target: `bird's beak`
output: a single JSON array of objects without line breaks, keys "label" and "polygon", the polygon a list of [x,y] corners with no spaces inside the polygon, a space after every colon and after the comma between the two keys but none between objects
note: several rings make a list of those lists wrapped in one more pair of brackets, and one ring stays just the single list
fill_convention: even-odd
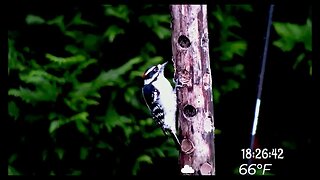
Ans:
[{"label": "bird's beak", "polygon": [[161,65],[160,72],[164,72],[165,66],[167,65],[168,61],[162,64]]},{"label": "bird's beak", "polygon": [[166,65],[167,65],[168,61],[167,61],[161,65],[163,69]]}]

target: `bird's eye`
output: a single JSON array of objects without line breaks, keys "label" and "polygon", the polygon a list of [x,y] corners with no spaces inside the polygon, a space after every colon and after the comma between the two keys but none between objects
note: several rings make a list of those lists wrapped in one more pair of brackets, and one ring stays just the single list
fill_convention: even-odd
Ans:
[{"label": "bird's eye", "polygon": [[158,67],[155,67],[153,71],[156,72],[158,71]]}]

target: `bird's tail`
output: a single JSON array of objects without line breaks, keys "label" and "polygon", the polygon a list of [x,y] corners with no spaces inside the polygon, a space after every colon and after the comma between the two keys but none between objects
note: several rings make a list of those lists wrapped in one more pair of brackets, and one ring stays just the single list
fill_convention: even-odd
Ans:
[{"label": "bird's tail", "polygon": [[171,136],[172,136],[174,141],[177,148],[178,149],[180,150],[181,149],[181,145],[179,140],[177,136],[174,132],[171,131]]}]

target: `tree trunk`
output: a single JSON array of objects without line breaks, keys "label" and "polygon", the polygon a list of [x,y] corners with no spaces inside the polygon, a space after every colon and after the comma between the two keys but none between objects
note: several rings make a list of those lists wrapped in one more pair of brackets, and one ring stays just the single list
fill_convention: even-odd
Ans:
[{"label": "tree trunk", "polygon": [[179,161],[182,174],[191,175],[215,175],[214,127],[212,83],[209,54],[209,44],[207,22],[207,5],[171,5],[172,25],[172,42],[173,60],[175,68],[175,72],[174,79],[183,87],[177,88],[177,100],[178,108],[177,112],[178,124],[178,130],[181,141],[181,151]]}]

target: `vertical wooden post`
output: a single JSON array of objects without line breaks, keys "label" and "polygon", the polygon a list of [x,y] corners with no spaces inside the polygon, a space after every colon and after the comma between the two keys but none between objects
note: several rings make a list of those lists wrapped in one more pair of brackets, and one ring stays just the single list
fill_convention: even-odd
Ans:
[{"label": "vertical wooden post", "polygon": [[213,108],[212,81],[209,54],[209,46],[207,18],[207,5],[170,5],[172,20],[172,46],[173,58],[175,69],[175,73],[174,78],[183,86],[177,89],[177,98],[178,110],[177,114],[178,120],[178,130],[181,141],[181,151],[179,159],[182,174],[193,175],[215,175],[215,160],[214,137],[214,123]]}]

